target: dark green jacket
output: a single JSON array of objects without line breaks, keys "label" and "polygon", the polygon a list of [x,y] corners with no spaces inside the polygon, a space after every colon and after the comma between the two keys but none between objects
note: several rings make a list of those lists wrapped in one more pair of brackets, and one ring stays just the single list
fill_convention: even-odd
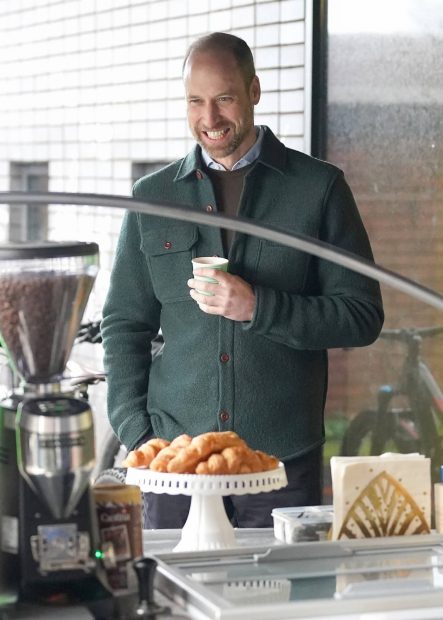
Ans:
[{"label": "dark green jacket", "polygon": [[[224,254],[220,229],[127,212],[121,229],[102,326],[108,384],[108,406],[110,422],[122,442],[129,448],[136,447],[149,432],[169,440],[184,432],[194,435],[211,430],[234,430],[256,449],[263,449],[285,459],[319,446],[324,440],[323,416],[327,385],[327,348],[366,346],[377,338],[384,320],[379,285],[374,281],[313,256],[265,240],[236,233],[229,254],[230,270],[255,286],[256,307],[252,322],[242,323],[203,313],[189,295],[187,281],[192,275],[191,257]],[[266,128],[262,153],[246,178],[238,214],[278,228],[308,235],[372,259],[369,242],[349,188],[338,168],[287,148]],[[216,210],[214,193],[201,161],[200,149],[197,145],[188,156],[136,182],[133,193],[139,199],[166,201],[205,211],[209,204]],[[151,364],[150,341],[161,326],[165,343],[163,354]]]}]

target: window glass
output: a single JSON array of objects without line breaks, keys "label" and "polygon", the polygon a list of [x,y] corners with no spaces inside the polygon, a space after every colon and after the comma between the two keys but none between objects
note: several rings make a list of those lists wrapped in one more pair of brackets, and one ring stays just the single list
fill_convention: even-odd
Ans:
[{"label": "window glass", "polygon": [[[441,61],[443,50],[443,26],[440,0],[400,0],[361,2],[350,0],[329,0],[327,4],[327,47],[325,90],[327,94],[325,116],[325,158],[342,168],[352,189],[370,237],[376,260],[380,264],[434,289],[443,291],[443,88],[443,65]],[[331,371],[327,418],[330,422],[338,418],[343,421],[342,430],[357,412],[376,404],[380,386],[396,382],[405,359],[406,348],[404,344],[381,340],[366,349],[331,352]],[[382,287],[386,315],[385,328],[414,327],[443,324],[442,313],[388,287]],[[439,383],[443,386],[442,335],[423,340],[422,354]],[[398,398],[399,411],[411,404]],[[415,407],[422,410],[426,405],[421,400]],[[412,443],[404,445],[404,451],[415,447]],[[424,420],[415,421],[416,429]]]},{"label": "window glass", "polygon": [[[48,226],[48,205],[35,203],[30,205],[11,205],[9,215],[9,241],[17,242],[42,240],[47,238]],[[15,162],[11,162],[10,167],[10,184],[11,190],[28,191],[38,191],[43,192],[48,191],[48,164],[45,162],[35,162],[29,163]]]},{"label": "window glass", "polygon": [[155,162],[132,162],[132,181],[134,184],[137,180],[146,175],[156,171],[165,166],[169,162],[163,161],[159,161]]}]

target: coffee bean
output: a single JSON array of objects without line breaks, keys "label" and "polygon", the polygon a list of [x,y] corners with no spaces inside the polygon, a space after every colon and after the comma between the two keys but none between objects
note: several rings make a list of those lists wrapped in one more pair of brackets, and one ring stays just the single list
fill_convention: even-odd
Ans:
[{"label": "coffee bean", "polygon": [[62,374],[69,356],[85,306],[95,279],[86,275],[77,275],[48,271],[40,271],[35,273],[27,272],[20,274],[0,274],[0,331],[4,342],[20,374],[28,381],[35,383],[44,383],[57,380]]}]

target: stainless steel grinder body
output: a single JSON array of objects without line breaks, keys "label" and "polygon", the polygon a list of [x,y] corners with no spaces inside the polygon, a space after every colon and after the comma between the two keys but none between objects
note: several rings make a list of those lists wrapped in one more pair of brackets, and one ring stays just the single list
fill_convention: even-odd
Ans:
[{"label": "stainless steel grinder body", "polygon": [[18,457],[18,467],[21,474],[19,501],[20,527],[20,571],[21,587],[25,592],[47,581],[71,582],[80,575],[92,572],[95,568],[93,553],[97,538],[89,486],[89,480],[94,464],[94,443],[92,414],[87,403],[77,399],[60,395],[51,397],[33,398],[26,400],[20,405],[16,424]]},{"label": "stainless steel grinder body", "polygon": [[[98,247],[96,243],[46,242],[0,245],[0,335],[10,360],[24,387],[14,419],[14,430],[9,416],[2,421],[2,430],[6,429],[8,450],[17,443],[17,460],[11,455],[9,466],[0,463],[0,476],[5,482],[0,489],[0,504],[4,504],[4,496],[12,506],[12,522],[2,508],[2,528],[7,530],[11,522],[15,527],[15,546],[18,538],[19,598],[53,600],[54,596],[82,600],[94,595],[91,590],[97,587],[97,573],[100,569],[94,554],[98,540],[96,519],[89,482],[94,462],[94,438],[92,414],[86,401],[62,394],[60,385],[75,337],[98,270]],[[2,543],[14,541],[11,527],[9,534],[2,537]],[[2,556],[2,579],[8,563]]]}]

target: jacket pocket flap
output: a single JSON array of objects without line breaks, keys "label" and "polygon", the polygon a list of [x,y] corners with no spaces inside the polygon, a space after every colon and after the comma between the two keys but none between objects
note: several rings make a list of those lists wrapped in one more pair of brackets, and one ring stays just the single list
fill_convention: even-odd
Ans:
[{"label": "jacket pocket flap", "polygon": [[146,255],[153,256],[175,253],[189,250],[196,242],[198,237],[198,227],[191,225],[172,225],[170,226],[149,231],[143,233],[141,241],[141,249]]}]

